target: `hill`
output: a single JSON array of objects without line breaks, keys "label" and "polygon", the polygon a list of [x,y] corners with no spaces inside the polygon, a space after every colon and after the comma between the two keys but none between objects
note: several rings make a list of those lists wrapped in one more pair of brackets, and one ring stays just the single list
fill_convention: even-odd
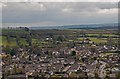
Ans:
[{"label": "hill", "polygon": [[112,23],[110,24],[95,24],[81,25],[72,25],[58,26],[49,26],[41,27],[39,26],[35,27],[37,26],[31,27],[29,28],[33,30],[42,29],[118,29],[118,23]]}]

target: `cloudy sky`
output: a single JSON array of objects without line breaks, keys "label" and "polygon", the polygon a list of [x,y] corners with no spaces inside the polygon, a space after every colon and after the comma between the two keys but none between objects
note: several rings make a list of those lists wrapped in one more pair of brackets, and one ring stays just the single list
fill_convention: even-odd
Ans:
[{"label": "cloudy sky", "polygon": [[92,24],[109,23],[117,23],[118,19],[118,2],[38,2],[29,3],[19,2],[9,2],[4,5],[3,4],[2,11],[2,20],[3,26],[25,25],[26,26],[41,26],[64,25],[71,25],[76,24],[74,25],[83,24]]}]

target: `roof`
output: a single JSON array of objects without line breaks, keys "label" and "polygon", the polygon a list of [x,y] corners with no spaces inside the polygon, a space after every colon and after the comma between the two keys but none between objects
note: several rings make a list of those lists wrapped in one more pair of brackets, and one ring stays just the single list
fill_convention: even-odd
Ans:
[{"label": "roof", "polygon": [[73,64],[69,69],[68,72],[75,71],[79,69],[80,65],[76,63],[77,64]]},{"label": "roof", "polygon": [[20,75],[22,74],[18,75],[11,75],[7,77],[9,78],[26,78],[26,75]]}]

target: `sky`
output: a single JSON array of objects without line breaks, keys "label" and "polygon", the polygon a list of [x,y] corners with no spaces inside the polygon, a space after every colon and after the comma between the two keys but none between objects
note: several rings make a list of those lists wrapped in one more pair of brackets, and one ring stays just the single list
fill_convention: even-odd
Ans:
[{"label": "sky", "polygon": [[50,26],[67,25],[72,25],[89,24],[95,24],[112,23],[117,23],[118,21],[118,2],[32,2],[34,3],[27,2],[29,3],[21,2],[7,2],[9,3],[5,3],[2,7],[2,22],[3,26]]}]

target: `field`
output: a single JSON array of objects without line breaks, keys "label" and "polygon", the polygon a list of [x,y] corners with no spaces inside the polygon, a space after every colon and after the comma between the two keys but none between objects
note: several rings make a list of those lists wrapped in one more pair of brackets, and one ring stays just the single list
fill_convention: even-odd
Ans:
[{"label": "field", "polygon": [[[68,30],[69,29],[65,30],[33,30],[29,31],[21,30],[15,30],[11,29],[13,30],[3,30],[3,34],[4,35],[0,36],[0,40],[2,40],[2,42],[0,44],[2,46],[8,46],[17,47],[18,45],[18,43],[16,42],[19,42],[19,45],[25,46],[29,46],[29,42],[28,38],[29,40],[30,38],[32,45],[42,47],[53,47],[57,45],[53,43],[60,41],[61,44],[63,45],[70,44],[74,42],[77,43],[81,41],[83,41],[87,39],[88,39],[93,42],[97,44],[102,44],[102,43],[104,44],[108,42],[109,41],[110,41],[109,39],[114,42],[117,43],[118,38],[117,40],[118,35],[117,34],[114,30],[109,33],[109,31],[101,30],[101,33],[100,30],[73,30],[72,29]],[[48,38],[52,38],[51,40]],[[61,43],[65,42],[64,43],[64,44]],[[45,40],[48,39],[50,40]],[[30,34],[31,32],[31,36]],[[16,41],[17,39],[18,41]]]}]

